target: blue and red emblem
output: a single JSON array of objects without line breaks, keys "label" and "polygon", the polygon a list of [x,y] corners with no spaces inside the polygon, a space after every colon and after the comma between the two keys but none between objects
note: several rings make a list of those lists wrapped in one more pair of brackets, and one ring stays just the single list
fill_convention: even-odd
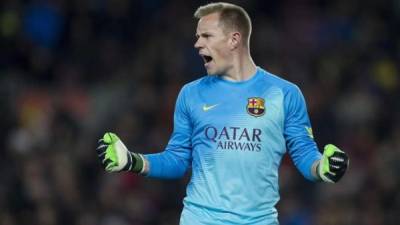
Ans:
[{"label": "blue and red emblem", "polygon": [[247,111],[250,115],[257,117],[259,117],[265,114],[265,101],[263,98],[257,97],[250,97],[252,98],[248,98]]}]

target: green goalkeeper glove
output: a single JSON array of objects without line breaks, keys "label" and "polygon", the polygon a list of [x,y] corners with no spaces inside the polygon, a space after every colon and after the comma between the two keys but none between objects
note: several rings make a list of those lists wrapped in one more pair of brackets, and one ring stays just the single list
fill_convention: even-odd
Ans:
[{"label": "green goalkeeper glove", "polygon": [[144,159],[141,155],[136,153],[130,152],[116,134],[109,132],[104,134],[103,138],[99,140],[99,145],[97,149],[97,153],[101,163],[106,171],[111,172],[128,171],[132,171],[136,173],[141,173],[143,169],[144,165]]},{"label": "green goalkeeper glove", "polygon": [[323,155],[317,167],[317,173],[320,178],[325,182],[334,183],[338,182],[345,173],[348,167],[349,161],[347,154],[332,144],[329,144],[324,147]]}]

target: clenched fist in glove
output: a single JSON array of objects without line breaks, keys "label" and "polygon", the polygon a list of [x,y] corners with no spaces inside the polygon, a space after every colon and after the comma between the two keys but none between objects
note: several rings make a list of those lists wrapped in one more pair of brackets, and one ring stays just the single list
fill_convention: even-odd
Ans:
[{"label": "clenched fist in glove", "polygon": [[97,149],[97,153],[101,163],[105,169],[105,170],[109,172],[130,171],[137,173],[143,173],[144,167],[144,163],[145,161],[142,155],[136,153],[130,152],[116,134],[109,132],[104,134],[103,138],[99,140],[99,145]]},{"label": "clenched fist in glove", "polygon": [[317,167],[317,173],[321,180],[325,182],[334,183],[338,182],[345,173],[348,167],[349,161],[347,154],[332,144],[327,144],[324,149],[323,155]]}]

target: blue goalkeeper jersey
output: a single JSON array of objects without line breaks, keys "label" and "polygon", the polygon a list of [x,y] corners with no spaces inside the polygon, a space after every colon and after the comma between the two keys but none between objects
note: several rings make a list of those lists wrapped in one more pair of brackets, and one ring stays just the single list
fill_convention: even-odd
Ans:
[{"label": "blue goalkeeper jersey", "polygon": [[149,162],[149,177],[164,178],[181,178],[189,167],[192,171],[191,179],[187,187],[186,196],[183,201],[184,205],[180,221],[181,225],[237,225],[248,224],[255,225],[278,224],[275,206],[279,199],[278,171],[283,155],[288,152],[299,171],[309,180],[314,179],[311,173],[312,164],[321,157],[314,140],[304,98],[297,86],[257,67],[256,74],[248,80],[241,82],[233,82],[225,80],[219,76],[205,76],[184,86],[177,99],[174,116],[174,130],[166,149],[160,153],[144,155]]}]

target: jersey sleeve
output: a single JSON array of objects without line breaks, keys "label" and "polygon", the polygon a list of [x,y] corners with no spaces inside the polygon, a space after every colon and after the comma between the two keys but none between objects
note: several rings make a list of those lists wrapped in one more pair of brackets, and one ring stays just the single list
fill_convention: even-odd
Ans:
[{"label": "jersey sleeve", "polygon": [[304,97],[297,86],[294,85],[289,88],[285,94],[284,104],[285,112],[284,134],[288,151],[295,165],[305,178],[314,181],[317,179],[312,175],[311,168],[313,163],[321,158],[321,154],[313,138],[312,130],[308,114]]},{"label": "jersey sleeve", "polygon": [[148,177],[163,178],[168,179],[179,178],[183,176],[191,163],[191,152],[192,146],[191,142],[192,126],[190,120],[190,116],[188,112],[186,92],[185,86],[180,92],[177,99],[175,107],[173,133],[164,151],[160,153],[143,155],[149,161],[149,171],[147,175]]}]

